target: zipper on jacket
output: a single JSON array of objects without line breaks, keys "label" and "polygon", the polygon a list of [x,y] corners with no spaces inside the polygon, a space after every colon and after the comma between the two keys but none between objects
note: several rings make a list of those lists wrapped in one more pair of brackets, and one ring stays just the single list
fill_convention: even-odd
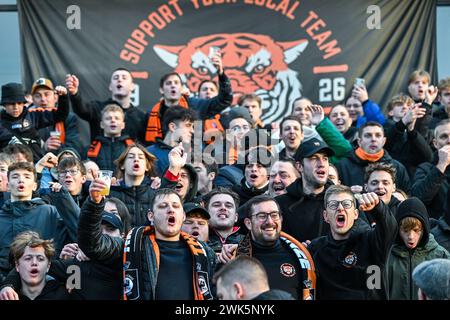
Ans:
[{"label": "zipper on jacket", "polygon": [[408,273],[409,291],[409,300],[412,300],[413,298],[413,294],[412,277],[412,252],[413,251],[409,250],[409,264]]}]

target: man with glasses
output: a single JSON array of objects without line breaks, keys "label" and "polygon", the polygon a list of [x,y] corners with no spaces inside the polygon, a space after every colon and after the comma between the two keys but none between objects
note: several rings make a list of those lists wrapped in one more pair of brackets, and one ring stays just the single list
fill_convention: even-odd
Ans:
[{"label": "man with glasses", "polygon": [[251,256],[261,262],[267,272],[270,288],[282,290],[288,292],[296,299],[310,300],[315,299],[315,272],[314,263],[307,249],[298,241],[289,235],[281,231],[283,219],[279,206],[275,200],[269,195],[260,195],[249,200],[245,206],[246,217],[244,221],[245,225],[249,232],[242,241],[238,244],[236,255],[238,256],[242,255]]},{"label": "man with glasses", "polygon": [[[336,185],[328,188],[325,194],[323,216],[324,220],[330,227],[329,235],[313,240],[308,247],[317,268],[317,299],[349,299],[353,300],[370,299],[386,299],[386,286],[382,277],[388,254],[397,234],[397,223],[393,214],[376,193],[366,193],[358,196],[359,208],[350,187],[341,185]],[[372,230],[365,231],[354,227],[359,215],[359,209],[372,217],[378,222]]]}]

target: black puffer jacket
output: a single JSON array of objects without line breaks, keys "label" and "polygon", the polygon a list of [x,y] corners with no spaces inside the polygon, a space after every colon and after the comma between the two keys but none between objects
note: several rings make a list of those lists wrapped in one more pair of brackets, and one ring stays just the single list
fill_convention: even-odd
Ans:
[{"label": "black puffer jacket", "polygon": [[[357,185],[364,186],[364,176],[366,168],[370,162],[366,160],[359,159],[356,155],[354,150],[349,157],[343,159],[336,164],[339,174],[340,179],[343,185],[350,186]],[[385,150],[383,157],[378,161],[381,162],[392,163],[396,170],[396,186],[405,192],[409,192],[410,188],[410,181],[409,176],[406,169],[404,165],[399,162],[391,157],[387,151]]]},{"label": "black puffer jacket", "polygon": [[445,212],[447,205],[448,194],[450,179],[450,170],[448,166],[444,174],[437,169],[436,165],[438,161],[438,156],[436,151],[433,161],[424,163],[418,166],[414,178],[414,182],[411,191],[411,195],[419,198],[425,205],[431,218],[439,219]]},{"label": "black puffer jacket", "polygon": [[391,156],[403,164],[406,168],[410,177],[413,177],[417,166],[424,162],[432,161],[431,160],[433,156],[433,152],[430,146],[426,140],[417,130],[409,131],[402,121],[395,122],[389,119],[384,125],[385,129],[386,141],[385,149],[388,150]]},{"label": "black puffer jacket", "polygon": [[127,135],[123,135],[119,137],[113,137],[97,136],[92,143],[91,146],[92,147],[96,144],[102,144],[97,155],[98,156],[90,155],[88,150],[87,158],[93,161],[98,165],[101,170],[110,170],[114,172],[116,171],[116,166],[114,162],[121,154],[127,147],[127,142],[132,142],[131,138]]},{"label": "black puffer jacket", "polygon": [[444,217],[441,217],[437,222],[435,226],[432,228],[431,233],[433,234],[436,241],[440,245],[450,252],[450,227],[448,221],[446,221]]},{"label": "black puffer jacket", "polygon": [[[155,191],[155,190],[151,188],[151,180],[146,176],[141,184],[142,185],[129,187],[122,180],[119,186],[111,186],[110,196],[120,199],[127,207],[132,218],[131,227],[146,225],[148,222],[147,214],[150,207],[150,203]],[[161,184],[161,188],[172,188],[176,186],[176,182],[169,181],[163,176]]]},{"label": "black puffer jacket", "polygon": [[10,245],[15,237],[21,232],[30,230],[38,232],[43,239],[54,239],[58,254],[68,239],[68,233],[66,225],[55,207],[47,204],[41,198],[37,198],[27,201],[19,201],[11,202],[11,200],[7,200],[0,211],[0,276],[6,276],[10,269],[9,258]]}]

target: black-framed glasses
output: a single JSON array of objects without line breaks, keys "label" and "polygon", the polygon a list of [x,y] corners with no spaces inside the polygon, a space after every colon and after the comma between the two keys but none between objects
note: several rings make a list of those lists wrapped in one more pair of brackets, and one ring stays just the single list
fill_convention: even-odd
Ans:
[{"label": "black-framed glasses", "polygon": [[80,171],[79,169],[72,169],[68,170],[60,171],[58,172],[59,176],[64,177],[68,174],[71,174],[69,175],[73,176],[77,175]]},{"label": "black-framed glasses", "polygon": [[274,211],[272,212],[267,213],[263,212],[261,212],[251,215],[256,217],[256,219],[262,222],[267,221],[269,215],[273,221],[276,221],[280,219],[280,214],[278,211]]},{"label": "black-framed glasses", "polygon": [[348,209],[352,208],[353,204],[354,204],[353,200],[348,199],[340,201],[334,200],[332,200],[327,202],[327,208],[333,210],[337,210],[339,206],[339,204],[342,204],[342,206],[344,209]]}]

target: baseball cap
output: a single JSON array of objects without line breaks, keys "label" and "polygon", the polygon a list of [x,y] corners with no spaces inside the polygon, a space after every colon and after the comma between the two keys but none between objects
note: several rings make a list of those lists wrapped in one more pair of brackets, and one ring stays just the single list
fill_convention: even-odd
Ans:
[{"label": "baseball cap", "polygon": [[192,202],[188,202],[182,205],[187,217],[190,213],[195,213],[193,212],[200,213],[205,219],[209,220],[210,219],[210,215],[208,211],[201,206],[200,204]]},{"label": "baseball cap", "polygon": [[118,216],[112,213],[111,213],[104,211],[102,215],[102,223],[106,223],[117,229],[119,229],[122,233],[123,229],[123,225],[122,222]]},{"label": "baseball cap", "polygon": [[333,150],[324,142],[316,138],[312,138],[300,144],[294,156],[295,161],[299,161],[303,159],[303,158],[307,158],[321,151],[326,153],[329,156],[333,156],[334,154]]},{"label": "baseball cap", "polygon": [[36,90],[40,87],[45,87],[51,90],[54,90],[54,87],[52,81],[48,79],[44,78],[39,78],[33,83],[31,91],[31,94],[34,94]]}]

